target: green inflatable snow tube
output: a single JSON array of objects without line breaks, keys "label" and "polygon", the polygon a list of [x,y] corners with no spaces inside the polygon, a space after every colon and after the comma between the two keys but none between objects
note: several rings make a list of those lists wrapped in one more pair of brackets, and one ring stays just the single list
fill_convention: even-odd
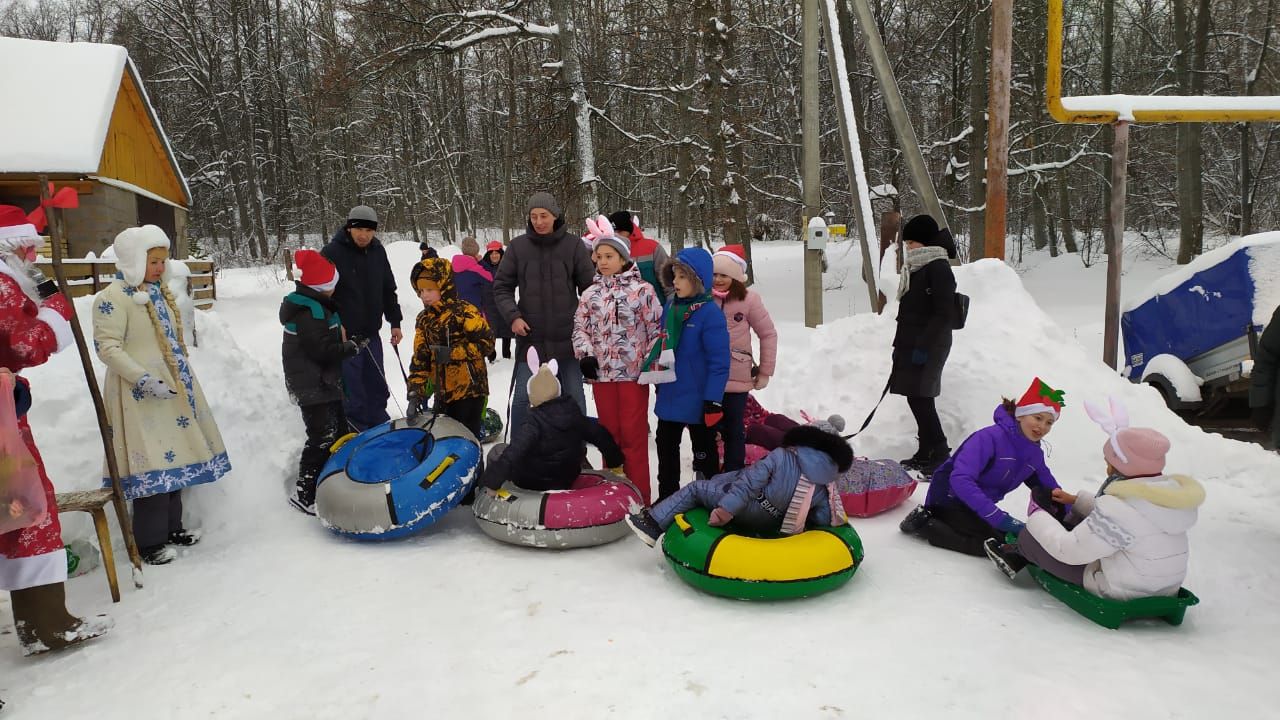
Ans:
[{"label": "green inflatable snow tube", "polygon": [[793,536],[779,537],[750,537],[708,525],[709,512],[701,507],[677,516],[663,538],[664,555],[678,575],[692,586],[714,595],[743,600],[777,600],[813,596],[834,590],[847,583],[865,557],[862,542],[851,526],[815,528]]},{"label": "green inflatable snow tube", "polygon": [[1176,596],[1170,597],[1163,596],[1140,598],[1125,601],[1103,598],[1088,592],[1085,588],[1065,581],[1052,575],[1036,565],[1028,565],[1028,570],[1037,582],[1050,594],[1078,613],[1101,626],[1111,629],[1118,629],[1125,621],[1142,618],[1159,618],[1174,626],[1180,625],[1183,621],[1186,609],[1199,603],[1199,599],[1189,590],[1181,588]]}]

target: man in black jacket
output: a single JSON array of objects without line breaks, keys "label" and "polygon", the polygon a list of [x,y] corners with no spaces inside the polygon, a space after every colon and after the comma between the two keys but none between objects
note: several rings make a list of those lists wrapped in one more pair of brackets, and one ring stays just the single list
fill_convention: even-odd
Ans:
[{"label": "man in black jacket", "polygon": [[402,339],[401,329],[402,313],[397,299],[395,282],[385,249],[375,235],[378,225],[376,211],[362,204],[351,209],[344,227],[339,230],[322,252],[337,268],[340,277],[333,297],[349,337],[362,337],[370,341],[363,350],[343,363],[342,376],[345,387],[344,408],[348,422],[359,431],[390,420],[386,408],[389,392],[383,369],[383,348],[379,335],[384,317],[391,326],[391,344],[398,345]]},{"label": "man in black jacket", "polygon": [[1270,431],[1269,439],[1273,449],[1280,452],[1280,307],[1277,307],[1259,339],[1252,372],[1249,394],[1249,402],[1253,418],[1259,429],[1265,432]]},{"label": "man in black jacket", "polygon": [[509,414],[512,442],[522,430],[529,403],[525,386],[532,373],[524,360],[530,347],[536,348],[543,363],[556,358],[559,366],[558,377],[566,395],[573,398],[584,414],[586,409],[582,375],[572,347],[573,321],[580,293],[593,283],[595,271],[590,252],[578,236],[567,232],[560,208],[550,193],[538,192],[531,196],[527,205],[527,232],[513,239],[499,267],[493,285],[494,299],[498,310],[517,338],[513,397]]}]

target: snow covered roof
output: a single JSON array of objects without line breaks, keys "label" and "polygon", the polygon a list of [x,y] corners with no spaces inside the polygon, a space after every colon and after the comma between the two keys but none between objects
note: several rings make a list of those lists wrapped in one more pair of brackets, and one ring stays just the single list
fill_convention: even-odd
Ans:
[{"label": "snow covered roof", "polygon": [[103,151],[124,72],[129,72],[189,203],[191,193],[140,78],[124,47],[109,44],[52,42],[0,37],[0,96],[7,99],[11,107],[0,115],[0,173],[66,173],[95,175],[99,172]]}]

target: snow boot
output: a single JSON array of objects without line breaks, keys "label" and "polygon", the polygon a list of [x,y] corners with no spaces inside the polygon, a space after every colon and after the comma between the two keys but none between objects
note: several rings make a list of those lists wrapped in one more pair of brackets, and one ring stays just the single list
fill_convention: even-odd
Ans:
[{"label": "snow boot", "polygon": [[316,516],[316,508],[314,502],[305,505],[304,501],[295,496],[290,496],[288,499],[288,503],[294,508],[306,515],[312,516]]},{"label": "snow boot", "polygon": [[168,544],[187,547],[197,544],[202,539],[202,531],[198,530],[190,530],[182,529],[170,533],[168,537]]},{"label": "snow boot", "polygon": [[1019,572],[1029,564],[1026,558],[1019,553],[1015,545],[1003,543],[994,538],[989,538],[983,543],[986,554],[997,568],[1011,580],[1015,578]]},{"label": "snow boot", "polygon": [[917,470],[923,477],[926,483],[936,469],[950,457],[951,449],[944,444],[928,450],[924,453],[913,469]]},{"label": "snow boot", "polygon": [[663,534],[663,529],[657,524],[648,509],[642,509],[638,512],[630,514],[625,518],[627,524],[638,537],[650,547],[655,547],[658,541]]},{"label": "snow boot", "polygon": [[87,641],[105,634],[114,626],[114,621],[106,614],[87,619],[80,619],[70,614],[65,607],[65,583],[58,583],[11,591],[11,602],[15,623],[15,630],[25,656],[37,655]]},{"label": "snow boot", "polygon": [[899,528],[901,532],[912,535],[917,535],[932,519],[932,514],[922,505],[912,510],[900,523]]},{"label": "snow boot", "polygon": [[166,545],[159,545],[140,549],[141,560],[150,565],[162,565],[170,563],[177,557],[177,551]]}]

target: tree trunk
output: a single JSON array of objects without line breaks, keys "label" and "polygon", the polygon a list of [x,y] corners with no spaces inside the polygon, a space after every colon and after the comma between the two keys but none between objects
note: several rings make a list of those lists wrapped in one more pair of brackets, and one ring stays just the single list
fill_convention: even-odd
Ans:
[{"label": "tree trunk", "polygon": [[[580,208],[584,216],[598,213],[597,182],[593,139],[591,125],[591,110],[589,97],[583,75],[577,41],[571,0],[551,0],[552,15],[559,28],[557,39],[561,57],[563,77],[571,93],[570,100],[573,107],[573,140],[578,177]],[[564,205],[567,212],[569,203]]]},{"label": "tree trunk", "polygon": [[969,124],[972,129],[968,139],[969,171],[969,204],[972,209],[968,216],[969,256],[971,261],[984,258],[985,211],[981,207],[985,205],[986,188],[985,180],[987,87],[986,76],[990,14],[980,10],[986,3],[981,0],[974,0],[972,43],[970,47]]},{"label": "tree trunk", "polygon": [[[1196,123],[1179,123],[1177,129],[1177,191],[1180,231],[1180,240],[1177,260],[1179,264],[1187,264],[1201,253],[1203,240],[1203,217],[1201,135],[1202,124]],[[1203,90],[1203,65],[1202,42],[1207,47],[1208,17],[1208,0],[1199,0],[1201,16],[1196,19],[1194,38],[1191,34],[1189,6],[1193,0],[1173,0],[1175,39],[1178,52],[1175,58],[1175,69],[1180,90],[1185,95],[1200,95]]]},{"label": "tree trunk", "polygon": [[1078,248],[1075,239],[1070,202],[1069,171],[1065,166],[1058,173],[1058,199],[1059,205],[1058,209],[1060,226],[1064,246],[1067,253],[1078,253]]}]

